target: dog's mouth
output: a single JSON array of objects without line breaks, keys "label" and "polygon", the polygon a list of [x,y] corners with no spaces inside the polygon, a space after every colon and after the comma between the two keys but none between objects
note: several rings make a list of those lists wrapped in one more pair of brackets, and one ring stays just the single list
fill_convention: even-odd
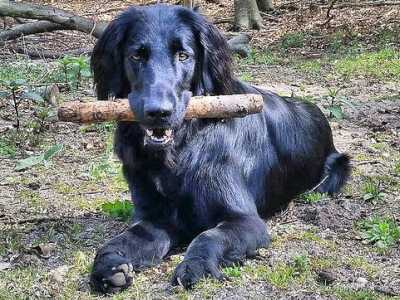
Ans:
[{"label": "dog's mouth", "polygon": [[174,133],[173,135],[173,130],[170,128],[144,128],[145,135],[144,140],[145,145],[160,147],[164,147],[169,145],[173,143]]}]

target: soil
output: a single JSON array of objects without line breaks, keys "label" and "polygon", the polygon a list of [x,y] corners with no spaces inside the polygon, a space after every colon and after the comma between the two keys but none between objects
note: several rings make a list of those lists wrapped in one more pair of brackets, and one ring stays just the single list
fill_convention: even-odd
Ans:
[{"label": "soil", "polygon": [[[360,221],[376,216],[388,216],[400,225],[400,81],[391,78],[373,79],[366,77],[343,78],[329,75],[329,69],[317,74],[300,71],[292,61],[281,64],[244,64],[239,61],[236,66],[237,75],[251,74],[250,82],[286,96],[293,95],[313,100],[329,117],[330,93],[331,88],[340,88],[339,95],[351,101],[352,106],[342,105],[344,119],[329,118],[337,150],[351,154],[353,167],[352,178],[341,194],[308,204],[300,197],[287,209],[266,222],[273,236],[273,242],[269,248],[260,250],[258,256],[231,270],[224,270],[231,279],[222,283],[205,278],[193,290],[187,291],[169,286],[169,279],[177,263],[182,259],[183,250],[172,253],[160,266],[135,274],[134,285],[120,295],[110,296],[116,299],[346,299],[400,299],[400,252],[399,241],[384,251],[364,239],[358,225]],[[21,130],[27,139],[18,141],[15,156],[0,155],[0,299],[33,299],[37,298],[98,299],[107,297],[91,294],[88,281],[91,265],[96,249],[105,241],[126,229],[128,224],[111,217],[102,211],[100,204],[118,199],[129,199],[129,193],[119,174],[119,163],[110,153],[112,129],[99,126],[82,126],[48,120],[40,133],[33,134],[27,125],[34,117],[34,103],[25,100],[20,108]],[[302,28],[325,35],[344,29],[362,35],[363,42],[374,41],[377,28],[397,23],[398,7],[370,7],[333,10],[334,17],[328,26],[320,26],[325,20],[326,9],[300,2],[281,2],[272,16],[264,15],[265,27],[260,32],[250,31],[252,49],[271,49],[277,53],[282,36]],[[5,62],[21,59],[21,54],[16,54],[15,49],[61,52],[94,46],[95,39],[81,33],[63,31],[56,33],[35,35],[7,43],[0,53]],[[36,1],[74,11],[79,14],[110,21],[118,12],[137,1],[52,1]],[[49,162],[23,171],[15,171],[17,160],[42,153],[52,145],[63,143],[64,149]],[[0,98],[0,134],[5,137],[15,136],[15,114],[9,98]],[[290,50],[282,54],[300,60],[316,54],[318,58],[327,51],[327,41],[323,38],[318,43],[309,38],[302,47]],[[233,17],[233,4],[221,1],[200,2],[202,12],[214,21]],[[369,178],[379,182],[380,198],[372,201],[365,201],[363,187]],[[63,99],[70,99],[83,95],[94,95],[90,81],[86,81],[77,91],[62,90]],[[286,273],[300,256],[305,259],[305,270]],[[47,66],[54,66],[55,61],[47,59],[33,62]],[[220,27],[229,36],[237,33],[228,31],[231,25],[224,23]],[[101,173],[101,167],[105,164],[106,171]]]}]

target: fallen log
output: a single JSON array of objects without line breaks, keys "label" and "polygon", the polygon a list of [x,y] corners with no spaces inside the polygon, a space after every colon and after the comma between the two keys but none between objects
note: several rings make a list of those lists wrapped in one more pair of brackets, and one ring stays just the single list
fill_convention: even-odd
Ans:
[{"label": "fallen log", "polygon": [[[243,117],[247,115],[260,112],[263,108],[263,99],[262,95],[254,94],[239,94],[235,95],[211,96],[200,96],[192,97],[187,107],[185,119],[200,118],[224,118]],[[135,117],[134,113],[130,108],[129,103],[127,99],[119,99],[114,101],[92,101],[88,102],[76,101],[68,102],[59,107],[58,112],[59,121],[79,123],[96,123],[108,121],[135,121]]]},{"label": "fallen log", "polygon": [[[96,22],[96,21],[78,16],[70,12],[49,6],[11,1],[0,1],[0,16],[7,16],[14,17],[49,21],[55,23],[66,29],[72,29],[85,32],[99,38],[106,27],[108,23],[103,21]],[[23,29],[27,32],[29,32],[28,25]]]},{"label": "fallen log", "polygon": [[[90,18],[86,18],[82,16],[78,16],[71,12],[50,6],[5,0],[0,0],[0,17],[10,16],[16,19],[23,18],[37,20],[37,21],[18,25],[6,30],[0,31],[0,45],[6,41],[15,39],[19,37],[40,33],[51,32],[61,30],[77,30],[92,35],[97,38],[100,37],[109,23],[105,21],[96,21]],[[234,38],[228,41],[229,47],[232,52],[244,57],[248,56],[250,51],[248,47],[249,38],[239,34],[239,38]],[[52,54],[47,54],[45,51],[41,57],[52,58]],[[188,3],[194,3],[194,0],[184,0]],[[30,56],[36,56],[33,54]]]},{"label": "fallen log", "polygon": [[17,38],[23,36],[39,33],[48,32],[65,29],[68,27],[59,24],[47,21],[36,21],[36,22],[21,24],[14,27],[8,30],[0,31],[0,41],[12,40]]}]

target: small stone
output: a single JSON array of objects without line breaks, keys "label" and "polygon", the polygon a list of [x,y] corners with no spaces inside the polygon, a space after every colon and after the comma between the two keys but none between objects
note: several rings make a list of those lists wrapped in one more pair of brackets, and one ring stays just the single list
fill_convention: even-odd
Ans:
[{"label": "small stone", "polygon": [[66,275],[69,269],[70,268],[66,265],[61,265],[63,266],[58,267],[50,272],[50,278],[54,281],[58,283],[63,283]]},{"label": "small stone", "polygon": [[360,277],[356,280],[357,285],[359,288],[363,288],[368,284],[368,280],[366,278]]},{"label": "small stone", "polygon": [[30,249],[32,252],[36,254],[42,258],[48,258],[52,255],[51,254],[55,249],[55,245],[54,243],[51,243],[47,244],[40,244]]},{"label": "small stone", "polygon": [[36,182],[30,182],[29,184],[28,182],[28,187],[33,190],[38,190],[40,188],[40,184]]},{"label": "small stone", "polygon": [[375,291],[383,294],[389,296],[397,296],[397,295],[391,288],[383,286],[377,286],[373,289],[375,289]]},{"label": "small stone", "polygon": [[317,274],[317,281],[325,285],[327,285],[332,284],[336,279],[336,277],[332,272],[328,271],[323,271],[325,270],[321,271]]},{"label": "small stone", "polygon": [[0,271],[2,271],[10,268],[11,266],[11,264],[7,262],[0,262]]}]

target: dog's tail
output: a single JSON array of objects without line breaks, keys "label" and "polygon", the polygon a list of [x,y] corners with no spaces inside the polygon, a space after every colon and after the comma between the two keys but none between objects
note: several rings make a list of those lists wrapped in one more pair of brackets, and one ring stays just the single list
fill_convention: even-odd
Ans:
[{"label": "dog's tail", "polygon": [[316,191],[323,193],[327,193],[331,195],[335,193],[340,191],[340,190],[347,180],[349,176],[351,171],[350,162],[350,157],[346,154],[336,152],[332,152],[327,158],[325,162],[323,175],[320,183]]}]

